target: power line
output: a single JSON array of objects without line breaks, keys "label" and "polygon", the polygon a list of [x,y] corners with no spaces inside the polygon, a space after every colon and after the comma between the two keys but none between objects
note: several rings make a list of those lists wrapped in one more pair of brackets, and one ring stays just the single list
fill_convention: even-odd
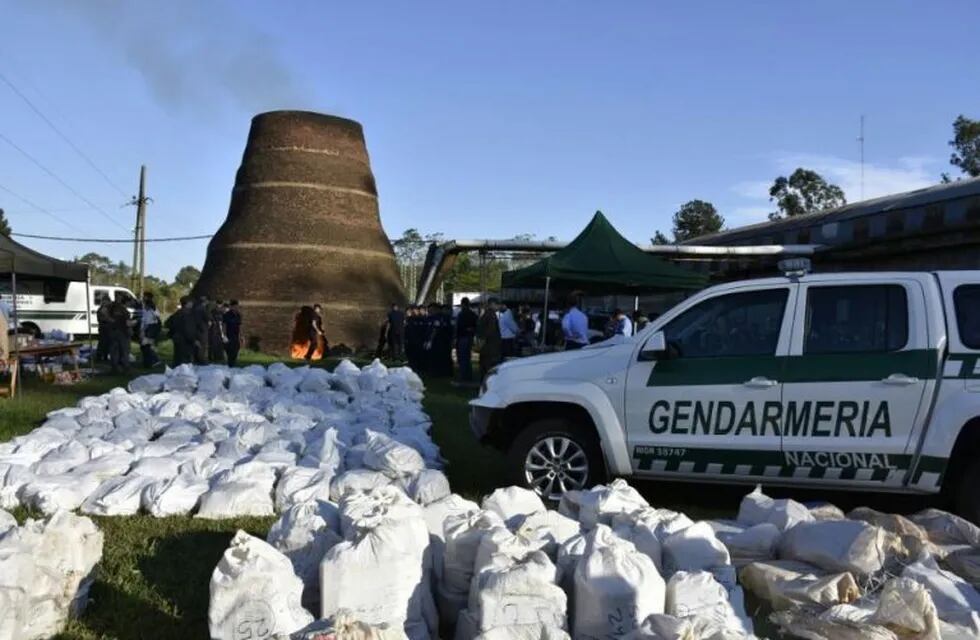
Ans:
[{"label": "power line", "polygon": [[[99,238],[80,238],[72,237],[50,236],[21,233],[13,233],[10,235],[35,239],[72,242],[97,243],[122,243],[129,244],[134,242],[132,238],[117,239]],[[147,238],[142,242],[172,242],[187,241],[209,239],[213,237],[213,233],[206,235],[157,238]]]},{"label": "power line", "polygon": [[0,79],[17,95],[60,137],[95,171],[113,188],[124,197],[127,197],[126,192],[122,189],[104,172],[64,133],[23,93],[0,71]]},{"label": "power line", "polygon": [[57,221],[76,231],[82,232],[83,231],[66,220],[56,215],[50,211],[36,204],[24,197],[14,192],[8,188],[0,184],[0,190],[5,192],[36,210],[45,214]]},{"label": "power line", "polygon": [[94,210],[98,212],[121,229],[128,231],[128,229],[99,207],[83,196],[69,185],[52,171],[2,133],[0,133],[0,138],[27,158],[34,164]]}]

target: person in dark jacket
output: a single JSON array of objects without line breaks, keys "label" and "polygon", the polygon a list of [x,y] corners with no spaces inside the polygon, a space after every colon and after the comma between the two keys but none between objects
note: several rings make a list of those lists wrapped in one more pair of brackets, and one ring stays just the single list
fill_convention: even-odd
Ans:
[{"label": "person in dark jacket", "polygon": [[198,300],[193,306],[191,312],[195,334],[193,353],[193,360],[195,364],[202,365],[207,364],[207,348],[209,337],[209,330],[211,319],[209,309],[209,302],[207,296],[200,296]]},{"label": "person in dark jacket", "polygon": [[387,334],[386,338],[390,359],[398,362],[404,358],[405,328],[406,319],[405,314],[400,308],[398,304],[393,303],[387,315]]},{"label": "person in dark jacket", "polygon": [[419,374],[424,373],[424,345],[426,337],[426,322],[423,309],[418,306],[412,306],[406,321],[405,349],[410,367]]},{"label": "person in dark jacket", "polygon": [[433,305],[432,310],[430,359],[430,371],[434,376],[451,378],[453,374],[452,352],[453,348],[453,331],[451,310],[443,305]]},{"label": "person in dark jacket", "polygon": [[485,378],[488,372],[502,360],[500,327],[497,315],[498,304],[496,298],[490,298],[479,320],[477,327],[477,337],[480,342],[479,351],[479,361],[481,372],[481,377]]},{"label": "person in dark jacket", "polygon": [[100,301],[97,313],[97,320],[99,333],[96,357],[96,362],[104,362],[108,361],[112,335],[111,337],[112,329],[111,330],[112,321],[110,311],[111,299],[107,296],[103,296]]},{"label": "person in dark jacket", "polygon": [[219,300],[209,305],[208,311],[209,315],[208,344],[208,358],[210,363],[224,363],[225,359],[225,347],[226,339],[224,329],[223,317],[226,307],[223,302]]},{"label": "person in dark jacket", "polygon": [[242,342],[241,326],[242,328],[242,316],[239,307],[239,301],[232,299],[222,317],[226,339],[225,348],[228,366],[233,367],[237,366],[237,360]]},{"label": "person in dark jacket", "polygon": [[196,323],[193,310],[193,301],[189,296],[185,296],[180,299],[181,307],[167,319],[165,326],[173,343],[173,361],[174,367],[193,362],[195,353],[195,343],[197,339]]},{"label": "person in dark jacket", "polygon": [[109,305],[110,325],[110,336],[109,359],[112,373],[128,373],[129,369],[130,321],[129,311],[121,301],[117,300]]},{"label": "person in dark jacket", "polygon": [[455,342],[459,373],[459,377],[462,382],[471,382],[473,377],[472,362],[472,351],[478,320],[476,313],[471,308],[469,298],[464,297],[461,301],[461,308],[456,320]]}]

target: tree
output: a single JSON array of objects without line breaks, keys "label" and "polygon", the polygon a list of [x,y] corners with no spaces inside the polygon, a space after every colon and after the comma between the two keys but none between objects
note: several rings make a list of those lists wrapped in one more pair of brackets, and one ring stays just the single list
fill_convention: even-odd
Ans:
[{"label": "tree", "polygon": [[776,179],[769,191],[770,202],[775,201],[779,210],[769,214],[769,220],[778,220],[784,216],[793,217],[843,206],[846,202],[845,194],[839,186],[827,182],[824,178],[814,171],[798,167],[788,178],[781,176]]},{"label": "tree", "polygon": [[9,237],[12,232],[9,222],[6,218],[4,210],[0,207],[0,235]]},{"label": "tree", "polygon": [[656,231],[654,236],[651,240],[652,244],[657,245],[664,245],[671,244],[671,241],[658,229]]},{"label": "tree", "polygon": [[724,218],[720,216],[712,203],[698,199],[694,199],[683,204],[673,216],[673,233],[675,242],[682,242],[697,237],[720,231],[724,225]]},{"label": "tree", "polygon": [[960,114],[953,123],[954,137],[948,144],[956,149],[950,158],[950,163],[971,177],[980,177],[980,120],[972,120]]},{"label": "tree", "polygon": [[188,290],[194,286],[201,275],[200,270],[193,266],[188,265],[181,268],[175,277],[174,283],[179,286]]}]

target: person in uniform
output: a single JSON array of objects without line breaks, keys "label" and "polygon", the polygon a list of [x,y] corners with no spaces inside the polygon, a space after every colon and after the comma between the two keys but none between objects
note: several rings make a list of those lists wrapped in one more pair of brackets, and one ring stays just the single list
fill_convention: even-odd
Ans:
[{"label": "person in uniform", "polygon": [[144,292],[142,302],[142,308],[139,320],[139,340],[142,357],[142,364],[144,368],[151,368],[160,363],[155,347],[161,332],[161,319],[156,307],[153,294],[149,292]]},{"label": "person in uniform", "polygon": [[461,308],[456,320],[456,351],[459,370],[459,377],[461,382],[471,382],[473,377],[472,364],[472,351],[478,320],[476,313],[471,308],[469,298],[465,297],[461,301]]},{"label": "person in uniform", "polygon": [[176,367],[193,361],[195,348],[196,332],[195,321],[193,311],[193,300],[188,296],[183,296],[180,300],[181,307],[167,319],[165,325],[173,344],[173,365]]},{"label": "person in uniform", "polygon": [[225,359],[225,346],[226,340],[224,329],[223,317],[226,307],[222,301],[217,301],[210,305],[209,312],[208,347],[208,358],[210,363],[224,363]]},{"label": "person in uniform", "polygon": [[567,303],[568,310],[561,320],[561,325],[565,340],[565,350],[571,350],[579,349],[589,344],[588,331],[588,318],[578,307],[577,301],[573,296]]},{"label": "person in uniform", "polygon": [[209,308],[209,302],[207,296],[202,295],[193,306],[191,312],[195,333],[193,353],[193,362],[198,365],[203,365],[207,363],[207,347],[209,340],[209,330],[211,319]]},{"label": "person in uniform", "polygon": [[450,307],[443,305],[437,305],[432,330],[432,373],[437,376],[451,378],[453,374],[453,363],[452,359],[453,341],[452,315]]},{"label": "person in uniform", "polygon": [[111,341],[111,315],[109,309],[111,302],[110,297],[103,295],[100,300],[97,312],[97,322],[99,331],[96,358],[96,362],[104,362],[108,361]]},{"label": "person in uniform", "polygon": [[516,341],[518,333],[520,329],[513,312],[509,305],[506,302],[501,304],[501,310],[498,315],[498,320],[501,338],[501,360],[514,357],[516,350]]},{"label": "person in uniform", "polygon": [[393,303],[387,315],[387,333],[386,340],[389,351],[389,358],[394,361],[401,361],[404,357],[405,327],[406,318],[405,314],[400,308],[398,304]]},{"label": "person in uniform", "polygon": [[418,373],[422,373],[421,364],[422,326],[420,309],[417,306],[413,305],[407,308],[406,316],[405,337],[405,354],[408,361],[409,367]]},{"label": "person in uniform", "polygon": [[501,362],[501,339],[499,321],[497,315],[498,304],[496,298],[490,298],[477,325],[477,337],[480,342],[479,349],[479,363],[481,371],[481,378],[485,378],[488,371]]},{"label": "person in uniform", "polygon": [[111,303],[109,307],[110,323],[110,338],[109,359],[112,373],[128,373],[129,369],[130,321],[130,312],[121,300],[116,300]]},{"label": "person in uniform", "polygon": [[242,316],[239,307],[239,301],[232,299],[222,317],[226,341],[224,346],[227,358],[227,363],[229,367],[233,367],[237,366],[237,361],[242,342],[242,336],[241,332],[242,322]]}]

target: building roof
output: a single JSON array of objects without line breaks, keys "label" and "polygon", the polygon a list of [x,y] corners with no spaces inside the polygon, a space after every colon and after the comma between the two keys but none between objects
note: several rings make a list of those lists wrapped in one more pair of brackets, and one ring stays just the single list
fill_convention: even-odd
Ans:
[{"label": "building roof", "polygon": [[[861,219],[879,217],[895,211],[911,212],[950,201],[965,201],[980,197],[980,178],[971,178],[849,204],[841,207],[806,215],[749,225],[702,236],[687,241],[681,244],[703,245],[790,244],[800,242],[799,233],[810,231],[809,236],[805,241],[833,245],[858,240],[853,231],[855,222]],[[955,211],[944,211],[938,224],[953,225],[966,217]],[[900,225],[903,232],[913,232],[922,226],[924,220],[916,219]],[[840,232],[840,227],[852,229],[850,234]],[[885,235],[885,225],[880,225],[882,233],[869,235]],[[821,232],[826,227],[830,233]]]}]

